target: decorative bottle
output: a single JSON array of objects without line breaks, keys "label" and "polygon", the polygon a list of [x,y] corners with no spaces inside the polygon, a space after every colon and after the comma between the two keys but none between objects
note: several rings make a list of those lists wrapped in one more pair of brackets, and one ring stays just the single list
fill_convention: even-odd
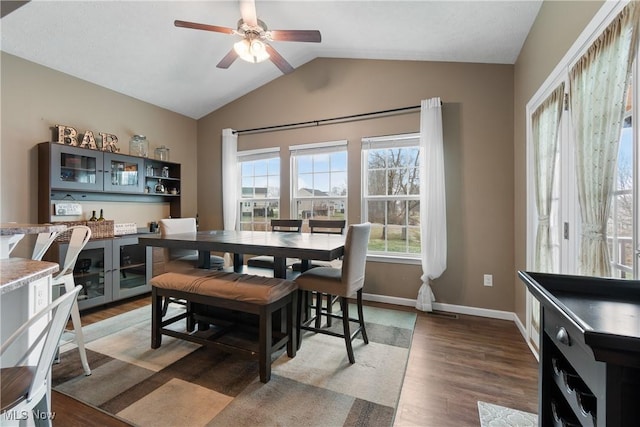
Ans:
[{"label": "decorative bottle", "polygon": [[105,221],[105,219],[103,215],[103,209],[100,209],[100,215],[98,219],[96,220],[100,222],[102,221]]},{"label": "decorative bottle", "polygon": [[95,210],[92,211],[92,215],[89,220],[90,221],[97,221],[96,212]]}]

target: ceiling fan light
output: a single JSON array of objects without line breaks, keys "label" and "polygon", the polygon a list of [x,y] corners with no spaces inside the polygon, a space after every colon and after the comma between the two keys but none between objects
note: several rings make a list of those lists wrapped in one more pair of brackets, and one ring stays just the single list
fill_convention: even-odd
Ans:
[{"label": "ceiling fan light", "polygon": [[248,62],[253,63],[258,63],[263,61],[269,58],[269,54],[266,50],[264,43],[258,40],[254,40],[250,41],[246,39],[244,39],[234,44],[234,49],[240,58]]}]

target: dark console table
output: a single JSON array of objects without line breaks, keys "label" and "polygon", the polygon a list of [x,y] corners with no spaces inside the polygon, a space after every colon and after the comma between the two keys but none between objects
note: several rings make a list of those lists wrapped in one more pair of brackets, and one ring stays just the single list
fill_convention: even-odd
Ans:
[{"label": "dark console table", "polygon": [[623,280],[526,272],[518,272],[519,276],[534,296],[540,301],[541,313],[540,364],[539,391],[539,426],[640,426],[640,281]]}]

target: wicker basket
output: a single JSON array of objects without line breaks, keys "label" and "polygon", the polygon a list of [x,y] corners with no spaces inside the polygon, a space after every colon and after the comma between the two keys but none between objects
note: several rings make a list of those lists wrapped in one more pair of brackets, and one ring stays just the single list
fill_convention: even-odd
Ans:
[{"label": "wicker basket", "polygon": [[[114,220],[106,220],[102,221],[64,221],[56,222],[56,224],[63,224],[70,227],[81,225],[88,226],[91,230],[91,240],[96,239],[110,238],[114,236]],[[70,232],[59,232],[59,234],[55,241],[64,242],[68,242],[70,239]]]}]

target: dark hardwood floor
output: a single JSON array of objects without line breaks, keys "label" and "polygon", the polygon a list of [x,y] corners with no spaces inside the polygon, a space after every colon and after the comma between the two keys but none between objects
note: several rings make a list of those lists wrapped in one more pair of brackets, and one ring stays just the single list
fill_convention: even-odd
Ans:
[{"label": "dark hardwood floor", "polygon": [[[513,322],[472,316],[460,315],[455,318],[418,312],[417,322],[394,426],[452,427],[479,426],[477,401],[484,401],[530,412],[537,412],[537,392],[538,364]],[[52,398],[52,408],[55,413],[54,426],[124,426],[122,422],[54,391]],[[146,296],[81,314],[84,326],[150,303],[150,297]],[[416,311],[409,307],[392,306],[398,310]],[[386,306],[383,304],[371,303],[371,305]]]}]

